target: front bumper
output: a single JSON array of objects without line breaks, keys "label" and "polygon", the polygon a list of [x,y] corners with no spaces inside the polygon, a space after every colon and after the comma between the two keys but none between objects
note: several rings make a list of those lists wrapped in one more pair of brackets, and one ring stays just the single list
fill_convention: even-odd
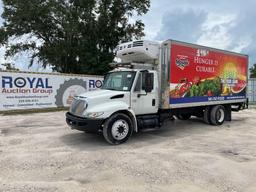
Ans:
[{"label": "front bumper", "polygon": [[104,119],[90,119],[86,118],[78,117],[74,115],[69,112],[67,112],[66,115],[66,120],[67,124],[72,128],[70,129],[74,129],[82,131],[94,132],[97,133],[101,128],[102,130],[102,125],[104,121]]}]

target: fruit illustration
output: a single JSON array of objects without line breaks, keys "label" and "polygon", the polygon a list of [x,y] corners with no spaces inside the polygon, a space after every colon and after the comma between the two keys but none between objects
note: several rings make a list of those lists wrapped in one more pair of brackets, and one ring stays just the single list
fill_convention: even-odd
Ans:
[{"label": "fruit illustration", "polygon": [[225,96],[230,94],[230,88],[227,86],[223,86],[223,88],[222,95]]},{"label": "fruit illustration", "polygon": [[245,89],[246,85],[246,81],[239,79],[237,84],[234,84],[236,85],[231,88],[232,93],[233,93],[237,94],[241,92]]}]

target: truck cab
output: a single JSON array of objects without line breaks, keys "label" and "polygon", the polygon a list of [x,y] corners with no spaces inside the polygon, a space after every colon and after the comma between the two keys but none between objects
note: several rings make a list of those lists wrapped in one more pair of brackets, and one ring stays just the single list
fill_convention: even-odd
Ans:
[{"label": "truck cab", "polygon": [[[102,132],[106,140],[107,141],[112,144],[119,144],[124,142],[131,136],[132,132],[138,132],[141,127],[152,127],[159,126],[158,118],[152,118],[152,114],[157,114],[159,109],[159,76],[157,70],[157,66],[155,63],[158,58],[159,52],[159,43],[140,41],[137,42],[125,43],[117,47],[117,57],[123,61],[121,62],[111,64],[114,69],[105,75],[103,85],[101,89],[96,91],[88,92],[78,96],[74,97],[70,110],[66,115],[67,124],[73,129],[88,132]],[[148,115],[146,119],[139,117],[144,117]]]}]

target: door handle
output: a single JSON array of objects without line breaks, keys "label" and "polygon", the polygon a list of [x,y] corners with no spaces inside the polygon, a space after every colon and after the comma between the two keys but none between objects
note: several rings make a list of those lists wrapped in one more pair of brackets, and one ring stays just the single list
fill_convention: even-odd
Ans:
[{"label": "door handle", "polygon": [[156,100],[154,99],[152,99],[152,106],[155,106],[156,104]]}]

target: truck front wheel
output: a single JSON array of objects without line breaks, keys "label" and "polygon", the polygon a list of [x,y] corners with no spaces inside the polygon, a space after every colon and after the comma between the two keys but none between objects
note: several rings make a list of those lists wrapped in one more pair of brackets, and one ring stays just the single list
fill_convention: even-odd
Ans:
[{"label": "truck front wheel", "polygon": [[210,122],[214,125],[222,125],[224,123],[225,119],[225,110],[224,106],[220,105],[216,105],[218,106],[214,106],[211,110],[210,115]]},{"label": "truck front wheel", "polygon": [[127,141],[131,135],[133,131],[133,126],[132,121],[129,116],[126,115],[121,113],[119,113],[112,115],[104,124],[103,131],[103,135],[106,141],[111,144],[116,145],[123,143]]}]

